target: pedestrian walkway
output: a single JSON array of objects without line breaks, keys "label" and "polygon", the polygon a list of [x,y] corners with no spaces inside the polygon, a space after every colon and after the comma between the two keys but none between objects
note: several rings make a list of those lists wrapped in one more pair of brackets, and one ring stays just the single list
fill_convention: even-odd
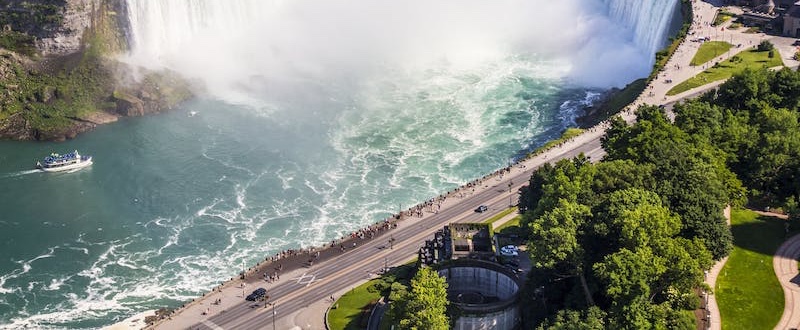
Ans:
[{"label": "pedestrian walkway", "polygon": [[[678,84],[693,77],[702,72],[715,63],[724,61],[743,51],[750,49],[764,40],[772,40],[774,37],[759,33],[744,33],[745,29],[729,30],[726,25],[716,27],[711,25],[719,9],[717,5],[704,1],[692,1],[694,18],[687,36],[655,79],[650,82],[643,93],[629,106],[630,112],[643,104],[659,105],[671,103],[684,99],[690,96],[719,86],[724,80],[710,83],[676,95],[668,96],[667,92]],[[735,45],[731,50],[709,61],[705,65],[691,66],[691,61],[703,42],[692,42],[691,39],[707,38],[712,41],[724,41]],[[633,117],[632,113],[623,113],[623,117],[630,122]]]},{"label": "pedestrian walkway", "polygon": [[[706,313],[704,320],[706,325],[706,329],[715,330],[721,330],[721,314],[716,300],[716,296],[713,294],[704,293]],[[726,264],[728,257],[725,257],[717,262],[709,271],[705,273],[705,283],[711,288],[715,288],[716,281],[722,269]],[[729,227],[731,224],[731,207],[727,206],[723,212],[725,219]]]},{"label": "pedestrian walkway", "polygon": [[[773,257],[773,269],[783,289],[785,302],[783,315],[775,329],[779,329],[783,330],[800,328],[800,276],[798,270],[798,258],[800,258],[800,233],[790,238],[780,246]],[[780,217],[786,220],[786,215],[778,215],[773,213],[759,212],[761,214]]]}]

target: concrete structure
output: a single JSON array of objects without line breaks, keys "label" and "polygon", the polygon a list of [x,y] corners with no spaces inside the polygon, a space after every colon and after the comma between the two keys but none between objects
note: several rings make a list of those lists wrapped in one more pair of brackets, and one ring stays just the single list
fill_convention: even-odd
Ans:
[{"label": "concrete structure", "polygon": [[438,271],[439,275],[445,278],[448,284],[448,297],[452,304],[460,308],[461,316],[455,321],[454,330],[487,330],[491,329],[504,330],[515,329],[520,322],[520,313],[517,304],[518,297],[522,282],[518,277],[507,269],[495,263],[477,260],[461,259],[444,266]]},{"label": "concrete structure", "polygon": [[459,224],[455,223],[448,226],[453,247],[452,254],[453,258],[459,258],[479,254],[490,256],[494,254],[492,249],[491,228],[488,224],[474,223],[463,223]]},{"label": "concrete structure", "polygon": [[798,38],[800,38],[800,0],[792,5],[784,15],[783,18],[783,35]]}]

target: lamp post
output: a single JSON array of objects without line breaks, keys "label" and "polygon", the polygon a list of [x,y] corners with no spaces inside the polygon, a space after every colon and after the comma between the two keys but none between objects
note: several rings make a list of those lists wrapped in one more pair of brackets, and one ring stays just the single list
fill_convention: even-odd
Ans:
[{"label": "lamp post", "polygon": [[276,303],[273,303],[272,306],[272,320],[273,330],[275,330],[275,319],[276,315],[275,308]]}]

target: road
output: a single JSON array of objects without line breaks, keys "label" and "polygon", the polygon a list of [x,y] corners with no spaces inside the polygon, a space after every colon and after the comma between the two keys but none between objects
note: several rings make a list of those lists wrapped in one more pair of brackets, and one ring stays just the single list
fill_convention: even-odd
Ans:
[{"label": "road", "polygon": [[[412,218],[398,222],[398,228],[392,229],[391,234],[396,241],[391,248],[387,248],[385,239],[368,240],[333,259],[316,263],[312,267],[282,276],[281,281],[268,287],[271,305],[255,307],[253,303],[231,294],[227,295],[224,311],[211,311],[208,316],[198,312],[207,307],[200,306],[193,311],[187,308],[167,322],[159,324],[158,328],[170,329],[179,328],[204,329],[268,329],[273,323],[273,306],[276,329],[309,328],[304,325],[298,325],[295,319],[296,313],[315,303],[356,286],[370,275],[379,271],[386,265],[400,265],[414,258],[423,241],[432,238],[435,231],[452,222],[480,222],[506,209],[509,205],[509,198],[516,205],[517,190],[527,183],[533,171],[545,162],[566,158],[572,158],[582,153],[594,160],[600,160],[604,154],[600,144],[601,128],[589,132],[561,146],[514,166],[510,173],[485,179],[475,193],[464,198],[450,197],[437,214],[427,213],[423,218]],[[489,211],[482,213],[473,212],[477,205],[488,205]],[[227,288],[228,292],[239,290],[249,292],[252,288],[245,289]],[[208,301],[217,299],[209,295]],[[510,194],[508,182],[512,182]]]},{"label": "road", "polygon": [[[242,295],[253,288],[244,289],[229,285],[209,294],[173,315],[171,320],[158,324],[157,328],[170,329],[182,328],[203,329],[269,329],[273,323],[276,329],[313,329],[322,328],[319,319],[330,302],[327,297],[345,292],[371,277],[386,265],[400,265],[415,257],[418,250],[424,240],[432,238],[434,232],[450,222],[479,222],[500,212],[508,207],[509,203],[516,203],[516,193],[509,193],[508,182],[512,182],[511,191],[515,192],[528,181],[533,171],[545,162],[574,157],[582,153],[594,161],[600,160],[604,154],[600,144],[600,138],[604,133],[604,127],[596,127],[564,144],[514,166],[511,172],[502,177],[496,176],[484,180],[475,193],[463,198],[448,197],[438,214],[427,213],[421,218],[411,218],[398,222],[398,228],[391,230],[391,236],[397,241],[389,249],[385,239],[365,240],[361,245],[333,258],[315,263],[312,267],[304,268],[282,275],[282,279],[275,284],[258,284],[255,279],[247,280],[254,286],[264,286],[268,288],[271,305],[253,308],[253,303],[245,302]],[[632,110],[642,104],[666,105],[668,113],[675,102],[716,87],[719,83],[709,84],[676,96],[666,96],[673,83],[667,83],[662,79],[669,78],[677,83],[702,71],[703,67],[693,67],[688,64],[699,45],[684,41],[666,66],[667,70],[659,79],[652,81],[643,94],[620,115],[629,122],[636,120]],[[701,23],[711,20],[717,8],[704,2],[697,2],[695,6],[695,24],[692,28],[693,36],[710,36],[714,40],[728,40],[749,44],[767,37],[727,34],[719,34]],[[478,214],[473,211],[479,205],[488,205],[490,211]],[[714,60],[721,61],[744,49],[735,49]],[[207,304],[218,297],[224,297],[225,301],[220,306]],[[208,311],[206,316],[200,311]]]}]

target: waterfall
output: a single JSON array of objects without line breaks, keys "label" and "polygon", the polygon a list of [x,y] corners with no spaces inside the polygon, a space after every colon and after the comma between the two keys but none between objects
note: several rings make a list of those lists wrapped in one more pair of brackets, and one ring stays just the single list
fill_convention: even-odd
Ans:
[{"label": "waterfall", "polygon": [[187,43],[196,41],[197,37],[204,38],[217,37],[221,34],[233,37],[240,33],[245,32],[261,19],[265,19],[270,7],[276,6],[275,2],[263,0],[126,0],[128,7],[128,14],[131,33],[129,42],[132,46],[132,54],[151,59],[162,59],[165,55],[180,53]]},{"label": "waterfall", "polygon": [[664,46],[680,0],[504,0],[500,1],[468,0],[407,1],[379,0],[322,1],[306,0],[124,0],[127,4],[130,32],[131,62],[147,66],[166,66],[192,78],[214,82],[218,87],[251,85],[253,78],[280,84],[302,75],[317,80],[329,77],[332,71],[356,74],[389,66],[400,67],[445,59],[450,63],[486,63],[491,56],[509,57],[534,54],[569,63],[570,69],[564,76],[579,84],[596,87],[621,86],[648,73],[652,66],[654,53]]},{"label": "waterfall", "polygon": [[665,46],[671,23],[679,7],[679,0],[603,0],[609,10],[609,16],[615,21],[620,23],[633,32],[634,42],[640,47],[653,54]]}]

